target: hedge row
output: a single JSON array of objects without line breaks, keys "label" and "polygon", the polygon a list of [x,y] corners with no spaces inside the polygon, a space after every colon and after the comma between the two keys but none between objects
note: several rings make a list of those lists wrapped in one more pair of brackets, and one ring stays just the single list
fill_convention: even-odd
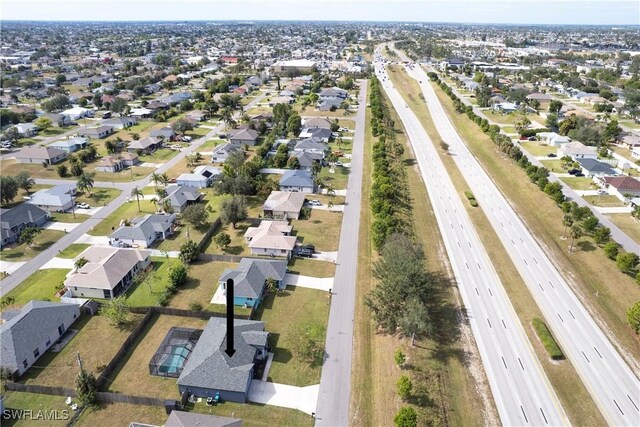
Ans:
[{"label": "hedge row", "polygon": [[553,337],[545,324],[542,320],[538,318],[533,318],[532,323],[533,327],[549,355],[553,360],[560,360],[564,359],[564,355],[557,343]]}]

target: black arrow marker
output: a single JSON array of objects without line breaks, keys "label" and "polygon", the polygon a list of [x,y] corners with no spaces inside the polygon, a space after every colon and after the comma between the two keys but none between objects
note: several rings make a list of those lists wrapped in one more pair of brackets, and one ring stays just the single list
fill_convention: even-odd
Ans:
[{"label": "black arrow marker", "polygon": [[225,351],[228,356],[231,357],[235,354],[234,341],[234,283],[233,279],[228,279],[226,283],[226,297],[227,295],[226,304],[227,308],[226,312],[227,316],[227,346]]}]

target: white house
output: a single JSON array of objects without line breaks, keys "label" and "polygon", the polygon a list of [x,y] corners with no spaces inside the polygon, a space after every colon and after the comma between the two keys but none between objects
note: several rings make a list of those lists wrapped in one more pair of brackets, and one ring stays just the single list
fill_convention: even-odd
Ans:
[{"label": "white house", "polygon": [[175,182],[179,185],[189,186],[197,188],[205,188],[211,186],[213,182],[222,176],[222,170],[219,168],[211,166],[202,165],[195,168],[193,173],[187,173],[180,175]]},{"label": "white house", "polygon": [[563,144],[559,147],[559,153],[560,157],[564,156],[568,156],[575,160],[582,159],[597,159],[598,156],[596,147],[586,146],[578,141],[574,142]]},{"label": "white house", "polygon": [[73,182],[68,184],[61,184],[51,188],[40,190],[32,194],[27,202],[28,203],[35,205],[42,209],[49,211],[64,212],[70,210],[73,206],[74,202],[73,197],[76,192],[76,186]]},{"label": "white house", "polygon": [[297,240],[295,236],[291,236],[292,226],[286,221],[271,221],[263,220],[258,227],[249,227],[244,236],[253,255],[257,255],[274,256],[291,258],[291,256]]}]

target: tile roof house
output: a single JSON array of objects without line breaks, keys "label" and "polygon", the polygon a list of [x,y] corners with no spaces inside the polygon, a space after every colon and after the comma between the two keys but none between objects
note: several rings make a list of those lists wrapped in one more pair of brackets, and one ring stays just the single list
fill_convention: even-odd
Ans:
[{"label": "tile roof house", "polygon": [[23,306],[17,314],[0,326],[0,366],[7,369],[16,377],[21,376],[31,366],[61,337],[80,315],[79,306],[75,304],[67,304],[33,300]]},{"label": "tile roof house", "polygon": [[589,158],[582,158],[577,160],[581,167],[583,174],[588,177],[601,176],[614,176],[619,174],[610,164],[593,159]]},{"label": "tile roof house", "polygon": [[271,193],[263,205],[263,213],[265,218],[271,218],[298,219],[305,200],[305,194],[299,192],[277,191],[272,191]]},{"label": "tile roof house", "polygon": [[263,220],[258,227],[249,227],[244,235],[250,249],[252,255],[264,255],[291,258],[294,249],[297,241],[296,236],[291,236],[292,226],[286,221],[273,221]]},{"label": "tile roof house", "polygon": [[88,248],[75,258],[75,260],[83,258],[88,261],[85,265],[73,273],[65,280],[64,284],[71,292],[74,297],[99,298],[111,299],[123,294],[133,282],[134,276],[145,269],[151,264],[150,257],[151,252],[135,249],[121,249],[106,247],[93,246]]},{"label": "tile roof house", "polygon": [[76,193],[76,183],[70,183],[68,184],[61,184],[48,189],[43,189],[31,194],[30,198],[27,202],[48,211],[64,212],[72,209],[74,202],[73,197]]},{"label": "tile roof house", "polygon": [[154,137],[150,136],[138,140],[134,140],[128,143],[127,150],[130,152],[139,152],[137,151],[148,153],[155,151],[163,146],[163,142],[161,139]]},{"label": "tile roof house", "polygon": [[86,148],[89,142],[88,138],[78,137],[72,137],[74,138],[65,139],[53,142],[47,146],[51,148],[56,148],[64,151],[68,153],[72,153],[81,149]]},{"label": "tile roof house", "polygon": [[232,153],[242,151],[242,146],[228,142],[216,146],[212,153],[211,161],[214,163],[224,163]]},{"label": "tile roof house", "polygon": [[312,172],[308,170],[297,169],[299,170],[287,170],[281,177],[279,183],[279,189],[282,191],[295,191],[310,194],[315,193],[316,187]]},{"label": "tile roof house", "polygon": [[640,197],[640,180],[627,176],[623,176],[609,177],[605,176],[600,179],[603,183],[609,194],[615,195],[619,199],[625,203],[629,198]]},{"label": "tile roof house", "polygon": [[226,320],[222,318],[210,318],[195,347],[186,363],[177,383],[180,394],[188,392],[198,397],[213,397],[218,396],[224,401],[243,403],[247,401],[250,386],[254,376],[254,367],[257,362],[265,360],[268,356],[268,332],[264,331],[265,322],[235,319],[233,333],[235,352],[231,358],[225,352],[227,339]]},{"label": "tile roof house", "polygon": [[214,415],[204,414],[177,410],[173,410],[164,424],[164,427],[193,427],[197,426],[210,427],[241,427],[243,423],[241,419],[232,418]]},{"label": "tile roof house", "polygon": [[63,160],[67,157],[67,152],[63,150],[56,148],[37,146],[33,146],[29,147],[25,147],[15,154],[16,163],[22,163],[41,164],[45,162],[48,164],[55,164]]},{"label": "tile roof house", "polygon": [[125,245],[136,247],[147,248],[152,246],[155,242],[163,240],[173,234],[176,218],[176,214],[148,214],[140,218],[134,218],[129,226],[122,226],[115,230],[109,237],[109,245],[116,247],[122,247]]},{"label": "tile roof house", "polygon": [[228,138],[231,143],[242,146],[244,145],[253,146],[256,144],[259,135],[257,131],[253,129],[238,129],[230,132]]},{"label": "tile roof house", "polygon": [[138,157],[136,153],[123,152],[116,155],[112,155],[106,156],[101,158],[97,164],[95,170],[100,172],[104,172],[113,173],[123,170],[124,168],[132,166],[139,163]]},{"label": "tile roof house", "polygon": [[166,198],[170,201],[171,208],[176,212],[180,213],[189,205],[201,201],[203,195],[194,187],[178,185],[170,185],[165,188],[167,194]]},{"label": "tile roof house", "polygon": [[239,264],[238,269],[225,269],[220,277],[219,282],[226,296],[226,283],[228,279],[233,279],[234,283],[234,305],[238,306],[257,307],[260,303],[268,279],[274,279],[280,289],[284,289],[285,286],[283,282],[287,269],[287,260],[268,260],[252,258],[243,258]]},{"label": "tile roof house", "polygon": [[179,185],[189,186],[199,188],[205,188],[211,186],[215,180],[221,179],[222,174],[222,170],[219,168],[211,166],[201,165],[194,169],[193,173],[187,173],[180,175],[175,182]]},{"label": "tile roof house", "polygon": [[559,153],[560,157],[564,156],[568,156],[575,160],[588,158],[593,159],[597,159],[598,156],[596,148],[591,146],[586,146],[579,142],[575,141],[561,145],[559,149]]},{"label": "tile roof house", "polygon": [[349,96],[347,91],[337,87],[333,87],[331,88],[326,88],[322,90],[319,94],[319,98],[322,100],[326,100],[330,99],[337,98],[344,100]]},{"label": "tile roof house", "polygon": [[21,231],[28,227],[40,227],[50,220],[50,214],[44,210],[32,204],[26,203],[21,203],[10,209],[0,209],[0,247],[15,242],[19,239]]}]

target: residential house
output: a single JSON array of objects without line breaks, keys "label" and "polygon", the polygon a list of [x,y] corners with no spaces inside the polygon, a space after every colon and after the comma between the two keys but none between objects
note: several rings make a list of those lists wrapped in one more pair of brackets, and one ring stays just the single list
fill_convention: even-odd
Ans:
[{"label": "residential house", "polygon": [[334,111],[340,108],[341,107],[343,102],[345,102],[343,99],[339,98],[330,98],[322,100],[318,103],[318,104],[316,108],[318,111]]},{"label": "residential house", "polygon": [[631,157],[635,158],[640,160],[640,147],[636,147],[631,149]]},{"label": "residential house", "polygon": [[242,146],[228,142],[219,145],[215,147],[212,153],[211,161],[214,163],[224,163],[228,158],[231,154],[238,152],[242,152]]},{"label": "residential house", "polygon": [[539,132],[536,136],[543,142],[551,146],[558,147],[564,144],[571,142],[571,139],[567,136],[562,136],[554,132]]},{"label": "residential house", "polygon": [[304,128],[311,129],[318,128],[327,129],[331,130],[331,123],[328,119],[320,117],[315,117],[304,120],[303,124]]},{"label": "residential house", "polygon": [[637,135],[633,133],[626,133],[621,135],[618,139],[618,144],[626,148],[632,149],[636,147],[640,147],[640,136]]},{"label": "residential house", "polygon": [[188,92],[177,92],[177,93],[166,96],[159,100],[169,105],[175,105],[192,98],[192,94]]},{"label": "residential house", "polygon": [[250,146],[254,146],[256,143],[259,135],[257,131],[253,129],[248,128],[246,129],[239,129],[231,131],[228,138],[231,143],[242,146],[246,145]]},{"label": "residential house", "polygon": [[68,153],[72,153],[81,149],[86,148],[89,142],[88,138],[78,137],[72,137],[74,138],[65,139],[53,142],[47,146],[51,148],[56,148],[64,151]]},{"label": "residential house", "polygon": [[530,94],[526,96],[527,101],[532,101],[537,100],[540,104],[541,106],[545,106],[549,104],[553,98],[549,95],[544,93],[535,92]]},{"label": "residential house", "polygon": [[97,246],[90,246],[74,259],[84,259],[88,262],[80,268],[72,272],[64,282],[65,285],[74,297],[98,298],[111,299],[123,294],[133,282],[135,276],[144,270],[151,264],[149,251],[134,249],[121,249]]},{"label": "residential house", "polygon": [[8,371],[16,379],[26,372],[68,329],[80,316],[79,306],[75,304],[68,304],[53,302],[32,300],[26,304],[12,317],[0,326],[0,366]]},{"label": "residential house", "polygon": [[149,134],[150,134],[150,137],[155,138],[162,139],[166,141],[173,139],[175,135],[175,133],[171,127],[163,127],[163,128],[151,130]]},{"label": "residential house", "polygon": [[322,90],[319,94],[319,99],[323,101],[335,99],[337,98],[341,100],[341,102],[345,100],[349,96],[347,91],[337,87],[333,87],[331,88],[326,88]]},{"label": "residential house", "polygon": [[18,241],[21,233],[26,227],[41,227],[50,220],[50,214],[44,210],[32,204],[26,203],[21,203],[10,209],[0,209],[0,234],[1,232],[0,248],[8,244]]},{"label": "residential house", "polygon": [[633,198],[640,197],[640,180],[627,176],[621,176],[609,177],[608,176],[600,178],[600,179],[608,193],[615,196],[623,202],[627,202],[628,199]]},{"label": "residential house", "polygon": [[27,202],[47,211],[65,212],[73,208],[74,204],[74,197],[76,193],[76,183],[70,183],[68,184],[61,184],[48,189],[42,189],[32,194]]},{"label": "residential house", "polygon": [[464,61],[460,59],[456,58],[449,58],[440,62],[440,69],[441,71],[445,71],[449,68],[454,67],[458,68],[464,66]]},{"label": "residential house", "polygon": [[72,121],[75,121],[87,117],[93,117],[94,113],[93,110],[77,106],[73,107],[61,112],[60,114],[67,117]]},{"label": "residential house", "polygon": [[503,102],[499,103],[494,103],[492,106],[493,111],[499,112],[503,114],[509,114],[514,112],[518,110],[518,106],[515,104],[508,102]]},{"label": "residential house", "polygon": [[248,399],[249,390],[254,376],[254,367],[256,363],[261,363],[268,358],[268,333],[264,331],[265,323],[256,321],[235,319],[233,325],[233,339],[235,351],[232,358],[226,354],[227,330],[226,319],[212,316],[189,356],[177,381],[180,394],[189,393],[201,398],[218,397],[223,401],[245,403]]},{"label": "residential house", "polygon": [[292,156],[298,159],[299,169],[309,171],[313,170],[314,165],[318,164],[322,165],[324,162],[324,153],[321,154],[316,152],[302,151],[293,151],[291,155]]},{"label": "residential house", "polygon": [[[241,427],[243,422],[239,419],[199,413],[176,410],[173,410],[165,422],[163,427],[193,427],[197,426],[216,427]],[[143,426],[139,423],[136,423],[136,426]]]},{"label": "residential house", "polygon": [[56,148],[37,146],[24,147],[14,155],[17,163],[22,163],[41,164],[45,163],[50,165],[58,163],[66,159],[67,155],[66,151]]},{"label": "residential house", "polygon": [[290,96],[277,96],[279,97],[274,97],[269,99],[268,103],[269,107],[273,107],[278,104],[283,104],[290,105],[294,103],[295,102],[295,98]]},{"label": "residential house", "polygon": [[291,236],[292,226],[286,221],[273,221],[263,220],[258,227],[249,227],[244,235],[250,249],[252,255],[261,255],[291,258],[297,240],[295,236]]},{"label": "residential house", "polygon": [[258,87],[260,87],[262,84],[262,79],[258,76],[250,76],[245,80],[245,84],[249,85],[255,88]]},{"label": "residential house", "polygon": [[130,153],[136,153],[140,152],[145,153],[150,153],[155,151],[163,147],[163,140],[155,137],[150,136],[138,140],[134,140],[129,142],[127,149]]},{"label": "residential house", "polygon": [[581,158],[576,160],[580,165],[583,174],[588,177],[603,176],[614,176],[619,174],[610,164],[603,162],[590,158]]},{"label": "residential house", "polygon": [[45,117],[50,119],[54,127],[63,127],[70,126],[73,122],[69,117],[62,114],[54,113],[46,113],[41,117]]},{"label": "residential house", "polygon": [[36,135],[38,131],[38,128],[35,124],[31,123],[19,123],[14,126],[13,126],[21,136],[22,137],[30,137]]},{"label": "residential house", "polygon": [[303,128],[299,136],[301,138],[314,138],[320,141],[327,143],[329,142],[333,135],[333,133],[330,129],[322,128]]},{"label": "residential house", "polygon": [[278,219],[282,218],[287,219],[298,219],[305,200],[305,194],[300,192],[278,191],[272,191],[271,193],[263,205],[263,211],[264,217]]},{"label": "residential house", "polygon": [[116,117],[101,121],[103,125],[111,126],[115,129],[119,130],[126,129],[137,124],[138,123],[138,119],[134,117],[130,116],[126,116],[122,117]]},{"label": "residential house", "polygon": [[267,280],[271,279],[275,280],[276,284],[279,289],[285,289],[284,278],[287,271],[287,260],[270,260],[251,258],[243,258],[239,264],[238,269],[225,269],[220,277],[219,283],[226,296],[227,279],[232,279],[234,283],[234,306],[258,307],[260,303],[266,286]]},{"label": "residential house", "polygon": [[173,234],[176,218],[176,214],[148,214],[140,218],[134,218],[129,225],[124,225],[115,230],[109,237],[109,245],[117,247],[122,247],[127,246],[145,248],[151,247],[155,242],[164,240]]},{"label": "residential house", "polygon": [[96,165],[95,170],[98,172],[117,173],[125,168],[124,162],[121,156],[117,155],[110,155],[101,158],[99,162]]},{"label": "residential house", "polygon": [[114,127],[106,125],[102,125],[97,127],[84,129],[79,130],[79,135],[82,136],[94,139],[100,139],[105,138],[110,135],[114,132]]},{"label": "residential house", "polygon": [[167,196],[162,200],[169,200],[171,208],[174,212],[182,212],[189,205],[200,202],[202,199],[203,195],[194,187],[178,185],[170,185],[166,187]]},{"label": "residential house", "polygon": [[193,173],[186,173],[179,176],[176,181],[177,185],[189,186],[199,188],[205,188],[211,186],[215,180],[219,180],[222,175],[222,170],[216,167],[201,165],[194,169]]},{"label": "residential house", "polygon": [[199,110],[195,110],[188,112],[185,116],[185,118],[187,118],[191,119],[197,123],[205,120],[209,117],[209,113],[207,111]]},{"label": "residential house", "polygon": [[281,177],[279,183],[279,189],[282,191],[288,191],[299,192],[307,194],[311,194],[316,192],[316,184],[315,184],[312,172],[308,170],[296,169],[298,170],[287,170]]},{"label": "residential house", "polygon": [[573,142],[567,143],[560,146],[559,151],[559,157],[568,156],[575,160],[588,158],[593,159],[597,159],[598,156],[596,148],[591,146],[586,146],[579,142],[575,141]]}]

